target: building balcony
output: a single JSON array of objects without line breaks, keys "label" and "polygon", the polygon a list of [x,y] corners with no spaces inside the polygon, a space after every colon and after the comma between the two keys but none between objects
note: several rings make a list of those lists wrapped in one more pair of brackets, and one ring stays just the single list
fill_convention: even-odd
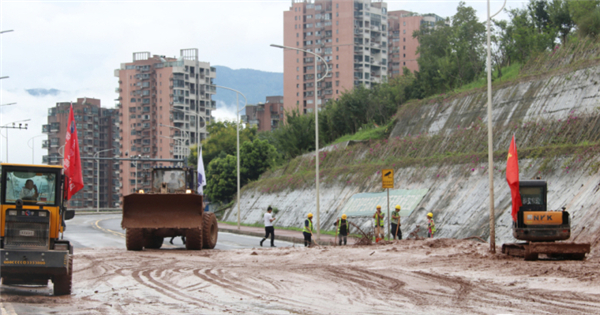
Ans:
[{"label": "building balcony", "polygon": [[42,148],[44,149],[48,149],[49,145],[49,140],[43,140],[42,143]]}]

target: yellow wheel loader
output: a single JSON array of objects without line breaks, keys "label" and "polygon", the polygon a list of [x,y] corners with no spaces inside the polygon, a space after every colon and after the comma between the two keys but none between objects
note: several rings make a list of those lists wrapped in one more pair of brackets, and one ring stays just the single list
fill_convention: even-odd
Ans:
[{"label": "yellow wheel loader", "polygon": [[162,245],[165,237],[173,237],[180,236],[185,237],[186,250],[212,249],[216,246],[218,235],[218,225],[214,213],[204,212],[203,197],[197,193],[197,170],[185,167],[179,168],[154,168],[152,172],[152,188],[147,191],[140,190],[123,198],[123,216],[121,225],[126,231],[126,246],[128,250],[159,249]]},{"label": "yellow wheel loader", "polygon": [[0,274],[3,285],[47,285],[50,279],[54,284],[54,295],[67,295],[71,294],[73,259],[73,247],[68,240],[63,240],[60,236],[65,227],[64,221],[74,218],[74,211],[65,209],[63,196],[64,178],[62,174],[62,166],[7,164],[0,164],[1,169],[0,210],[1,219],[0,226]]},{"label": "yellow wheel loader", "polygon": [[557,211],[548,211],[547,206],[547,182],[540,180],[520,181],[519,188],[522,204],[517,214],[517,221],[513,223],[513,235],[517,240],[526,241],[522,243],[515,243],[503,244],[502,252],[508,255],[522,257],[526,260],[537,260],[540,253],[548,256],[579,260],[585,259],[585,254],[590,252],[590,243],[561,242],[570,238],[571,228],[570,214],[564,209]]}]

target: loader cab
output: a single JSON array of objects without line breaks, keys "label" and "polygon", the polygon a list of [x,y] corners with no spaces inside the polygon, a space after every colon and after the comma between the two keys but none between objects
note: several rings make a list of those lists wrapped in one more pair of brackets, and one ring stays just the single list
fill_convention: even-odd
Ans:
[{"label": "loader cab", "polygon": [[186,191],[196,192],[197,183],[197,177],[195,169],[184,167],[160,167],[158,168],[154,168],[152,174],[152,193],[186,193]]}]

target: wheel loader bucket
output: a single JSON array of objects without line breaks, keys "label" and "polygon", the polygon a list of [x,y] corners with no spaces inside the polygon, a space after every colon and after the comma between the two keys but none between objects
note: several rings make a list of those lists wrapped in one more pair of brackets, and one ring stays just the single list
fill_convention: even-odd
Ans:
[{"label": "wheel loader bucket", "polygon": [[192,228],[201,228],[203,223],[202,217],[203,211],[203,207],[202,196],[193,194],[143,194],[135,193],[124,197],[123,206],[123,216],[121,225],[123,229],[132,228],[148,228],[152,229],[167,228],[175,228],[179,229]]}]

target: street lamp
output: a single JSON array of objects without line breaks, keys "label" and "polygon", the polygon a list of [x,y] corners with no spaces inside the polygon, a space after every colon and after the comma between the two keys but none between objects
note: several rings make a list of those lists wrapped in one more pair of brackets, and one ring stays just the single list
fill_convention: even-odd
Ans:
[{"label": "street lamp", "polygon": [[[314,77],[315,81],[314,85],[315,91],[314,90],[315,101],[314,105],[315,117],[315,125],[316,167],[316,213],[317,223],[316,221],[317,229],[317,240],[320,240],[320,208],[319,185],[319,152],[318,111],[318,103],[317,86],[318,82],[326,78],[328,74],[329,67],[326,61],[322,57],[315,53],[305,50],[293,47],[272,44],[269,46],[278,48],[295,50],[310,54],[315,56],[314,63],[314,67],[315,73]],[[324,63],[326,71],[325,75],[320,79],[317,78],[317,60],[320,59]]]},{"label": "street lamp", "polygon": [[[32,119],[28,119],[24,120],[21,120],[8,123],[4,125],[3,126],[3,127],[7,127],[8,125],[13,124],[13,127],[11,128],[16,129],[27,129],[27,124],[22,128],[22,124],[21,123],[24,122],[30,121]],[[10,128],[4,128],[6,132],[6,136],[5,134],[4,136],[6,140],[6,161],[8,164],[8,129]],[[18,127],[14,126],[15,123],[20,123],[20,124],[19,125]]]},{"label": "street lamp", "polygon": [[[43,134],[39,135],[32,137],[28,140],[27,144],[32,150],[32,164],[34,164],[34,139],[38,137],[44,136],[46,135]],[[32,144],[30,146],[29,144],[31,140]]]},{"label": "street lamp", "polygon": [[0,34],[9,33],[7,32],[12,32],[15,30],[6,30],[4,31],[0,31]]},{"label": "street lamp", "polygon": [[239,114],[241,110],[239,108],[239,94],[244,98],[245,102],[244,109],[248,103],[246,98],[242,93],[234,89],[226,87],[215,85],[216,87],[236,92],[236,121],[237,143],[237,209],[238,231],[240,228],[240,166],[239,139],[240,119]]},{"label": "street lamp", "polygon": [[13,103],[9,103],[1,104],[0,106],[6,106],[18,104],[15,102],[11,102]]},{"label": "street lamp", "polygon": [[495,243],[495,216],[494,203],[493,174],[494,167],[493,166],[493,141],[492,112],[492,91],[491,68],[491,18],[495,16],[501,12],[506,4],[506,0],[504,2],[503,6],[498,12],[491,16],[490,15],[490,0],[487,0],[487,75],[487,92],[488,100],[487,105],[488,127],[488,146],[489,180],[490,202],[489,209],[490,207],[490,252],[494,253],[496,252]]},{"label": "street lamp", "polygon": [[[96,167],[97,175],[96,173],[97,178],[96,185],[97,183],[97,188],[96,186],[97,192],[97,212],[99,212],[99,206],[100,196],[99,194],[100,190],[99,177],[100,179],[99,168],[99,155],[100,153],[108,151],[113,150],[112,147],[111,149],[107,149],[96,152],[93,157],[96,159]],[[137,182],[137,175],[136,177],[136,184]],[[137,167],[136,170],[137,172]]]}]

